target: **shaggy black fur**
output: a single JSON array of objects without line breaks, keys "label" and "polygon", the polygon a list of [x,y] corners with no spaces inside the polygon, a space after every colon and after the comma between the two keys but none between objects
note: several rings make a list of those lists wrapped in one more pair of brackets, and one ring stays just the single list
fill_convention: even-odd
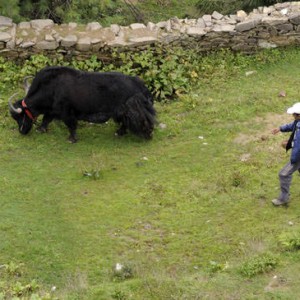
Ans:
[{"label": "shaggy black fur", "polygon": [[[34,79],[24,100],[27,106],[26,110],[22,104],[22,100],[17,101],[10,108],[12,116],[17,122],[21,133],[26,134],[30,131],[33,121],[28,115],[27,110],[35,117],[41,114],[43,115],[42,123],[39,129],[43,132],[47,131],[48,124],[54,119],[62,120],[66,125],[70,132],[70,141],[74,142],[77,140],[76,136],[77,120],[82,120],[94,123],[101,123],[105,122],[111,118],[121,126],[116,132],[119,136],[125,134],[128,130],[137,135],[146,139],[151,139],[155,123],[155,117],[156,113],[153,104],[153,96],[145,85],[142,80],[137,77],[130,76],[115,72],[86,72],[80,71],[67,67],[48,67],[38,72]],[[17,108],[21,108],[20,112],[16,112]]]}]

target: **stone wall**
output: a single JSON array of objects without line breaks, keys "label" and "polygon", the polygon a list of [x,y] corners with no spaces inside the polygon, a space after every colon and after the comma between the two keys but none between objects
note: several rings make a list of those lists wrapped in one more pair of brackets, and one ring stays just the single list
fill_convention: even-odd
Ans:
[{"label": "stone wall", "polygon": [[142,24],[132,24],[126,27],[115,25],[104,28],[96,21],[85,25],[73,23],[59,25],[50,20],[36,20],[14,24],[10,18],[0,16],[0,55],[13,59],[24,58],[36,53],[55,56],[60,53],[66,56],[88,57],[93,54],[102,57],[114,49],[121,51],[131,50],[136,51],[156,45],[162,45],[181,46],[187,48],[194,48],[200,51],[207,51],[224,48],[250,53],[262,48],[267,48],[294,45],[300,45],[300,1],[281,3],[268,7],[260,7],[247,15],[244,11],[239,11],[234,15],[225,16],[217,12],[210,15],[205,15],[198,19],[179,19],[175,17],[165,22]]}]

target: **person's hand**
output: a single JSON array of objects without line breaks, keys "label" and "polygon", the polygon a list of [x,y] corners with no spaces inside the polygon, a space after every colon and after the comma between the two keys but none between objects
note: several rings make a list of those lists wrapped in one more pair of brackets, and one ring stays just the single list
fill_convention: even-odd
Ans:
[{"label": "person's hand", "polygon": [[278,128],[276,128],[272,130],[272,134],[274,134],[274,135],[280,132],[280,129]]}]

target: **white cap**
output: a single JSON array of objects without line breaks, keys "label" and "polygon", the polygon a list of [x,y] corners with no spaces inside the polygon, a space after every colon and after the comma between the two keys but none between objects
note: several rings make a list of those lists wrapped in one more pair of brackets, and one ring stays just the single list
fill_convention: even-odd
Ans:
[{"label": "white cap", "polygon": [[293,113],[297,114],[300,114],[300,102],[299,102],[297,103],[296,103],[291,107],[287,109],[287,113],[290,114],[295,114]]}]

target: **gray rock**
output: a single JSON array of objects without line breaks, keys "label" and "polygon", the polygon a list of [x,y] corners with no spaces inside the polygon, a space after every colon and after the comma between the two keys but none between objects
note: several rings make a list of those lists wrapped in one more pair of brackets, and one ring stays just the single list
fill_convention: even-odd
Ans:
[{"label": "gray rock", "polygon": [[197,27],[191,27],[189,28],[188,28],[186,33],[190,36],[202,36],[206,34],[206,33],[203,28]]},{"label": "gray rock", "polygon": [[25,42],[22,42],[22,45],[21,43],[20,47],[25,49],[31,47],[35,46],[37,44],[33,41],[29,41]]},{"label": "gray rock", "polygon": [[295,14],[291,15],[289,20],[292,24],[296,25],[300,25],[300,13]]},{"label": "gray rock", "polygon": [[216,11],[214,11],[212,15],[212,18],[216,20],[221,20],[224,16]]},{"label": "gray rock", "polygon": [[51,42],[56,40],[54,38],[51,34],[46,34],[45,37],[45,41]]},{"label": "gray rock", "polygon": [[282,34],[287,33],[293,30],[294,29],[292,24],[288,23],[289,24],[284,24],[275,26],[277,30],[278,31]]},{"label": "gray rock", "polygon": [[247,13],[245,11],[241,10],[240,9],[237,13],[237,17],[240,21],[244,21],[246,19],[247,15]]},{"label": "gray rock", "polygon": [[134,30],[137,29],[146,28],[146,26],[144,24],[140,23],[134,23],[129,26],[130,28],[130,29]]},{"label": "gray rock", "polygon": [[148,22],[147,27],[148,29],[152,31],[156,30],[157,27],[156,24],[152,23],[153,22]]},{"label": "gray rock", "polygon": [[196,26],[200,28],[205,28],[206,26],[206,24],[204,20],[202,19],[204,18],[199,18],[197,21]]},{"label": "gray rock", "polygon": [[146,45],[155,43],[156,41],[157,43],[157,38],[153,37],[131,37],[133,38],[129,38],[129,42],[138,46]]},{"label": "gray rock", "polygon": [[0,16],[0,27],[10,27],[14,24],[13,23],[12,19],[4,16]]},{"label": "gray rock", "polygon": [[12,36],[9,34],[5,32],[0,32],[0,42],[9,42],[7,41],[11,40]]},{"label": "gray rock", "polygon": [[275,10],[275,7],[273,6],[269,6],[271,7],[264,7],[263,10],[263,14],[267,15],[271,15]]},{"label": "gray rock", "polygon": [[68,25],[69,29],[72,30],[76,29],[78,25],[76,25],[78,24],[74,22],[70,22]]},{"label": "gray rock", "polygon": [[163,22],[158,22],[156,25],[157,27],[163,29],[167,27],[167,22],[165,21],[161,21]]},{"label": "gray rock", "polygon": [[36,30],[41,30],[47,28],[52,28],[54,26],[54,22],[52,20],[48,19],[36,19],[38,20],[34,20],[30,21],[31,27]]},{"label": "gray rock", "polygon": [[116,35],[118,35],[121,29],[119,25],[115,24],[112,24],[110,27],[111,31]]},{"label": "gray rock", "polygon": [[209,23],[213,22],[212,21],[212,16],[210,15],[203,15],[202,18],[206,24]]},{"label": "gray rock", "polygon": [[273,48],[277,48],[277,45],[273,43],[268,42],[263,40],[259,40],[258,42],[258,46],[261,48],[268,49]]},{"label": "gray rock", "polygon": [[68,48],[73,46],[77,43],[78,39],[76,35],[71,35],[73,34],[69,35],[68,35],[61,40],[61,46],[64,47]]},{"label": "gray rock", "polygon": [[214,26],[213,31],[218,32],[231,32],[235,31],[235,25],[231,25],[227,24],[229,25],[218,25]]},{"label": "gray rock", "polygon": [[89,31],[95,31],[100,29],[103,27],[99,24],[101,23],[95,22],[90,22],[92,23],[88,23],[86,27],[86,30]]},{"label": "gray rock", "polygon": [[54,50],[58,48],[59,47],[59,43],[58,42],[54,40],[55,41],[41,41],[36,43],[35,47],[40,50]]},{"label": "gray rock", "polygon": [[288,18],[286,17],[275,18],[273,17],[265,17],[263,18],[262,19],[262,23],[267,24],[273,26],[284,24],[288,22]]},{"label": "gray rock", "polygon": [[80,38],[77,43],[76,48],[78,50],[84,52],[89,51],[91,47],[91,41],[90,37],[83,37],[85,38]]},{"label": "gray rock", "polygon": [[18,24],[18,28],[22,30],[26,29],[30,29],[31,27],[31,26],[30,22],[22,22]]},{"label": "gray rock", "polygon": [[260,23],[260,19],[253,19],[251,20],[252,19],[236,24],[235,29],[240,32],[246,31],[250,30],[254,28]]}]

